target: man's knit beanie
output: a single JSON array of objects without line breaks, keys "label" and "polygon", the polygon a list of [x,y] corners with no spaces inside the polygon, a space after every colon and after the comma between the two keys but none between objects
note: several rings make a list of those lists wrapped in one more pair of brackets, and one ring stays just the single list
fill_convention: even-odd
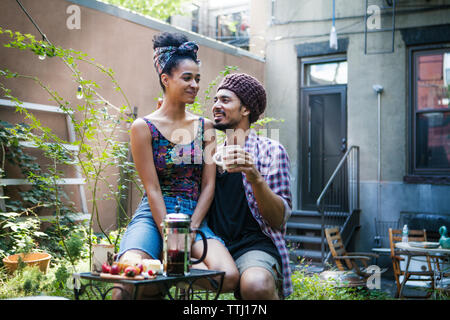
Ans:
[{"label": "man's knit beanie", "polygon": [[260,82],[255,78],[249,75],[240,73],[242,74],[230,74],[225,77],[219,85],[217,90],[224,89],[230,90],[236,94],[239,98],[244,106],[246,106],[250,111],[249,122],[251,123],[255,122],[264,111],[266,107],[266,93],[264,88]]}]

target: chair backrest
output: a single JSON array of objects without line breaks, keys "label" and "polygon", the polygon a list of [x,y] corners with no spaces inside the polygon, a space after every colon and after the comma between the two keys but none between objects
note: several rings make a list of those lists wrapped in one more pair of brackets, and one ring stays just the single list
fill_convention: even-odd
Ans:
[{"label": "chair backrest", "polygon": [[[389,228],[389,237],[391,253],[391,257],[392,257],[396,256],[395,251],[395,243],[403,241],[402,240],[402,230],[398,229],[393,229]],[[426,230],[424,229],[422,230],[409,230],[408,235],[408,241],[413,241],[417,242],[422,241],[427,241]]]},{"label": "chair backrest", "polygon": [[[340,256],[346,256],[347,254],[344,244],[343,244],[339,229],[340,228],[329,228],[325,229],[325,231],[326,236],[328,245],[333,256],[333,257]],[[334,259],[338,268],[344,271],[345,269],[340,259]],[[352,269],[352,264],[350,260],[346,259],[345,258],[345,262],[348,268],[348,269]]]}]

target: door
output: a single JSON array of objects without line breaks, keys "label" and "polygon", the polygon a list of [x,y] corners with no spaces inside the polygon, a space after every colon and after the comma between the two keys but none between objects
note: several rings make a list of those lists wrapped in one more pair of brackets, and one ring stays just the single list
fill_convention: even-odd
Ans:
[{"label": "door", "polygon": [[345,152],[347,147],[346,104],[346,85],[325,86],[302,89],[301,116],[302,121],[301,152],[301,181],[300,196],[302,209],[307,210],[317,210],[316,202],[321,193]]}]

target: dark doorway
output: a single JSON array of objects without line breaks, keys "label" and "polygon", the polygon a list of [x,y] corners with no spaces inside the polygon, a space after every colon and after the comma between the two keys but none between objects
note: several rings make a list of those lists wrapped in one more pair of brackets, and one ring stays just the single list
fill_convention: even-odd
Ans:
[{"label": "dark doorway", "polygon": [[[333,85],[331,86],[310,87],[302,88],[301,102],[301,178],[300,198],[301,200],[301,209],[306,210],[317,210],[316,202],[321,193],[345,152],[347,148],[347,126],[346,121],[347,117],[346,108],[346,85]],[[345,193],[346,189],[341,191]]]}]

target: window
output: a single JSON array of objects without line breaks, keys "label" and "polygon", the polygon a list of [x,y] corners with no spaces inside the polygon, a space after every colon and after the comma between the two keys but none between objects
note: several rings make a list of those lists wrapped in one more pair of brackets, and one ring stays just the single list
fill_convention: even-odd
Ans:
[{"label": "window", "polygon": [[216,39],[220,41],[228,43],[246,50],[249,50],[249,13],[246,11],[242,12],[238,12],[218,15],[216,18]]},{"label": "window", "polygon": [[192,10],[192,24],[191,31],[198,33],[199,33],[199,14],[200,10],[199,6],[193,3],[192,5],[195,9]]},{"label": "window", "polygon": [[347,84],[347,61],[338,61],[334,62],[323,63],[313,64],[305,64],[305,74],[306,86],[325,85],[343,84]]},{"label": "window", "polygon": [[411,85],[411,104],[410,157],[410,174],[417,175],[433,175],[450,176],[450,110],[449,106],[450,90],[450,48],[441,48],[443,49],[423,50],[412,50],[410,55],[411,59],[411,70],[412,74]]}]

